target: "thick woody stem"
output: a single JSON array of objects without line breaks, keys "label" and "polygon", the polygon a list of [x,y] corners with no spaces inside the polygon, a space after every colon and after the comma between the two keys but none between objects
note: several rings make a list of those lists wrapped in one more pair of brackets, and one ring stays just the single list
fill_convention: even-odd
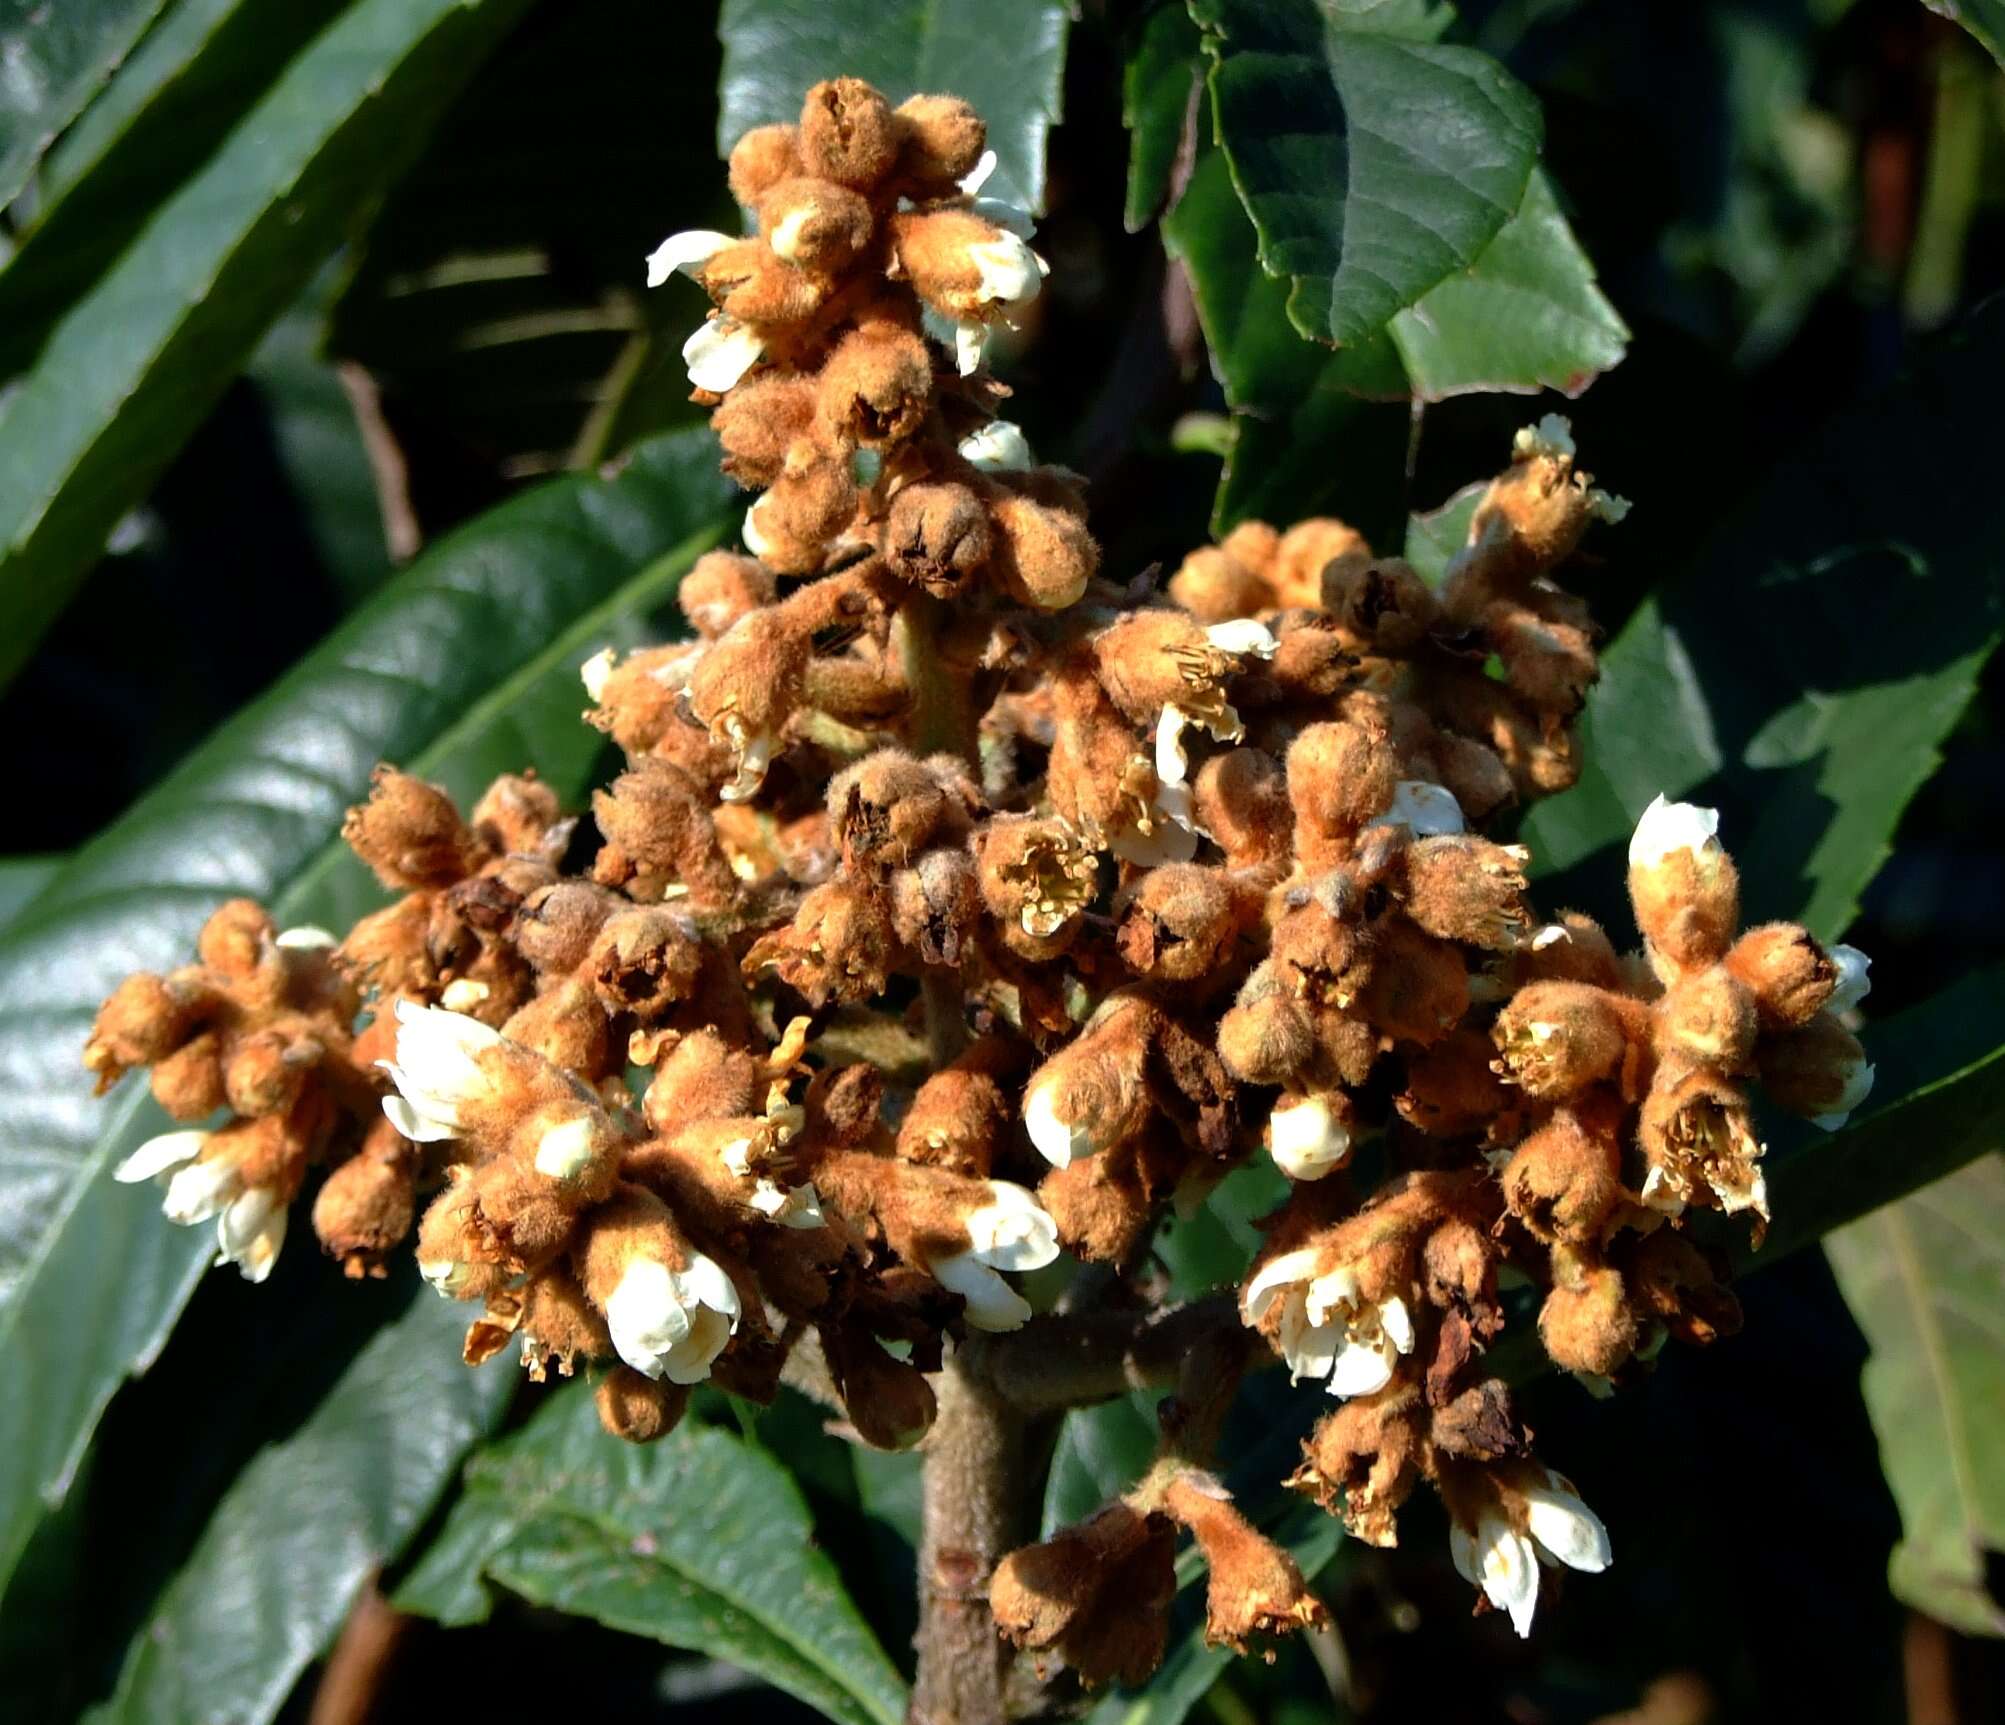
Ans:
[{"label": "thick woody stem", "polygon": [[925,1447],[917,1676],[908,1717],[912,1725],[1000,1725],[1006,1716],[1003,1696],[1005,1653],[990,1612],[987,1584],[999,1559],[1029,1538],[1029,1471],[1023,1419],[984,1379],[978,1340],[963,1344],[933,1381],[939,1410]]},{"label": "thick woody stem", "polygon": [[1022,1413],[1031,1414],[1088,1405],[1139,1389],[1176,1383],[1186,1358],[1216,1335],[1235,1335],[1239,1328],[1235,1297],[1228,1292],[1169,1309],[1091,1310],[1033,1318],[1021,1331],[991,1341],[984,1355],[985,1372],[997,1392]]}]

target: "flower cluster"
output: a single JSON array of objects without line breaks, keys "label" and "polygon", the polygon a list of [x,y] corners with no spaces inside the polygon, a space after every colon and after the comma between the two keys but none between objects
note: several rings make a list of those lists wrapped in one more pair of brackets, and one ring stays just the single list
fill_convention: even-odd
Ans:
[{"label": "flower cluster", "polygon": [[[397,898],[339,940],[231,904],[204,929],[199,965],[127,981],[104,1007],[85,1058],[107,1083],[142,1064],[175,1119],[235,1118],[143,1145],[120,1177],[167,1175],[170,1219],[220,1218],[223,1254],[262,1279],[310,1163],[325,1162],[313,1227],[350,1274],[373,1273],[406,1237],[435,1290],[469,1305],[468,1363],[515,1343],[532,1378],[597,1362],[603,1423],[637,1442],[669,1431],[702,1380],[769,1401],[789,1363],[813,1355],[855,1438],[889,1448],[925,1438],[944,1354],[1034,1320],[1020,1275],[1070,1254],[1140,1307],[1139,1269],[1160,1222],[1263,1153],[1291,1185],[1236,1298],[1232,1340],[1335,1398],[1291,1482],[1376,1545],[1423,1480],[1449,1508],[1455,1560],[1486,1601],[1528,1627],[1544,1563],[1595,1571],[1610,1561],[1602,1524],[1543,1462],[1483,1354],[1507,1323],[1505,1287],[1532,1285],[1546,1353],[1599,1390],[1635,1375],[1667,1339],[1706,1341],[1739,1323],[1721,1265],[1684,1225],[1694,1209],[1768,1218],[1750,1088],[1830,1126],[1862,1099],[1872,1072],[1840,1017],[1865,991],[1865,959],[1784,924],[1741,930],[1736,876],[1709,811],[1658,799],[1635,830],[1628,878],[1643,949],[1625,957],[1591,919],[1533,913],[1523,851],[1471,830],[1578,777],[1576,719],[1597,672],[1594,627],[1559,579],[1590,527],[1627,509],[1582,473],[1564,420],[1522,433],[1437,586],[1336,520],[1240,525],[1150,593],[1103,580],[1074,475],[1035,463],[983,362],[988,334],[1022,315],[1044,275],[1021,215],[985,199],[982,121],[950,96],[892,105],[842,78],[811,90],[799,121],[741,139],[729,171],[755,232],[675,235],[650,260],[650,280],[692,274],[716,305],[684,352],[735,478],[757,491],[737,550],[703,556],[679,590],[689,639],[584,665],[589,714],[627,759],[580,825],[533,776],[499,779],[464,819],[442,791],[385,767],[345,836]],[[1008,1639],[1090,1682],[1143,1676],[1162,1656],[1178,1527],[1209,1557],[1211,1634],[1232,1646],[1321,1617],[1299,1573],[1224,1496],[1188,1426],[1128,1496],[999,1566],[990,1604]]]}]

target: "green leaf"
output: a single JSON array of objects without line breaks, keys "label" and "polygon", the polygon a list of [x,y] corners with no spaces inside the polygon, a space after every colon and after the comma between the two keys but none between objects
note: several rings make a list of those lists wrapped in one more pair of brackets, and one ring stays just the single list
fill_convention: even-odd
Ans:
[{"label": "green leaf", "polygon": [[1062,1527],[1077,1523],[1134,1486],[1156,1454],[1159,1430],[1154,1408],[1161,1397],[1142,1391],[1094,1406],[1072,1410],[1065,1415],[1047,1475],[1040,1538],[1049,1538]]},{"label": "green leaf", "polygon": [[1624,356],[1628,329],[1596,286],[1593,267],[1559,209],[1550,180],[1541,169],[1533,171],[1519,208],[1463,274],[1449,277],[1390,320],[1389,332],[1416,398],[1429,402],[1476,391],[1532,392],[1544,386],[1573,397]]},{"label": "green leaf", "polygon": [[5,0],[0,10],[0,160],[0,208],[13,203],[48,148],[104,84],[161,9],[166,0]]},{"label": "green leaf", "polygon": [[1261,272],[1255,257],[1253,231],[1232,187],[1223,155],[1214,149],[1202,155],[1178,204],[1162,223],[1165,246],[1187,271],[1215,369],[1233,412],[1233,442],[1214,509],[1214,525],[1221,531],[1249,516],[1284,521],[1323,511],[1343,515],[1369,534],[1403,494],[1407,411],[1384,400],[1405,393],[1397,355],[1384,339],[1334,353],[1305,344],[1286,320],[1284,287]]},{"label": "green leaf", "polygon": [[186,1563],[133,1643],[112,1698],[88,1716],[96,1725],[200,1719],[259,1725],[276,1715],[303,1669],[333,1640],[363,1582],[398,1554],[440,1496],[468,1447],[497,1426],[520,1379],[507,1361],[470,1371],[457,1358],[467,1313],[416,1285],[404,1315],[376,1331],[303,1424],[266,1448],[231,1484]]},{"label": "green leaf", "polygon": [[2005,0],[1924,0],[1930,9],[1960,24],[1984,46],[2001,64],[2005,64]]},{"label": "green leaf", "polygon": [[845,1591],[831,1561],[812,1545],[813,1528],[801,1495],[788,1474],[763,1451],[720,1429],[687,1423],[653,1446],[624,1445],[602,1431],[588,1386],[581,1383],[554,1394],[522,1433],[478,1453],[468,1465],[464,1493],[395,1598],[399,1607],[462,1623],[485,1615],[487,1604],[474,1594],[482,1578],[541,1606],[591,1617],[611,1627],[720,1657],[763,1677],[845,1725],[899,1725],[906,1704],[903,1682]]},{"label": "green leaf", "polygon": [[1042,208],[1045,140],[1061,111],[1061,81],[1069,10],[1054,0],[1015,0],[1000,6],[989,0],[725,0],[718,28],[725,46],[717,142],[724,153],[753,126],[797,121],[807,88],[834,75],[853,75],[871,82],[894,104],[920,93],[958,94],[983,114],[999,165],[985,192],[1035,210]]},{"label": "green leaf", "polygon": [[0,861],[0,930],[4,928],[62,868],[65,859],[59,856],[11,857]]},{"label": "green leaf", "polygon": [[1770,1203],[1776,1220],[1765,1244],[1756,1252],[1739,1236],[1731,1250],[1742,1273],[1768,1265],[1887,1204],[1892,1204],[2005,1144],[2005,969],[1994,968],[1968,977],[1926,1002],[1865,1029],[1862,1039],[1876,1072],[1873,1093],[1845,1128],[1828,1135],[1800,1122],[1781,1123],[1768,1162]]},{"label": "green leaf", "polygon": [[394,759],[470,797],[494,774],[532,762],[574,804],[589,783],[602,738],[580,723],[576,667],[602,639],[631,639],[692,559],[722,532],[728,495],[708,434],[682,432],[643,446],[612,480],[563,479],[527,493],[436,545],[65,867],[0,937],[0,1339],[12,1376],[0,1417],[0,1585],[45,1503],[59,1502],[98,1417],[120,1381],[154,1359],[210,1253],[202,1233],[165,1225],[148,1190],[112,1184],[107,1169],[162,1120],[136,1079],[109,1101],[93,1100],[78,1055],[97,1005],[128,971],[184,963],[203,918],[238,893],[273,903],[285,919],[341,923],[382,897],[337,841],[341,819],[379,759]]},{"label": "green leaf", "polygon": [[1125,63],[1123,73],[1123,121],[1131,136],[1123,220],[1130,233],[1144,228],[1170,199],[1175,167],[1200,70],[1200,35],[1183,0],[1166,0],[1145,16]]},{"label": "green leaf", "polygon": [[1872,1350],[1862,1377],[1887,1479],[1901,1511],[1903,1534],[1889,1567],[1893,1592],[1908,1605],[1967,1634],[2005,1635],[2005,1602],[1987,1587],[1987,1573],[2005,1561],[2005,1450],[1999,1443],[2000,1418],[2005,1415],[2005,1158],[1990,1153],[1951,1176],[1832,1235],[1825,1243],[1832,1266]]},{"label": "green leaf", "polygon": [[274,324],[248,365],[248,377],[263,400],[279,461],[303,515],[306,532],[346,603],[357,603],[377,587],[390,571],[390,553],[377,483],[353,404],[336,370],[319,352],[324,322],[311,296]]},{"label": "green leaf", "polygon": [[[2005,541],[2005,500],[1991,461],[1992,379],[2005,361],[2005,300],[1992,300],[1894,389],[1831,422],[1807,449],[1787,458],[1745,509],[1725,523],[1688,572],[1638,613],[1604,655],[1602,680],[1588,701],[1582,783],[1529,813],[1523,831],[1542,867],[1572,871],[1547,896],[1622,917],[1605,892],[1622,874],[1615,852],[1650,799],[1660,792],[1721,807],[1722,836],[1740,867],[1749,919],[1795,917],[1825,940],[1841,934],[1886,855],[1903,808],[1936,766],[1941,743],[1968,702],[2005,619],[1996,547]],[[1621,534],[1648,532],[1651,510],[1692,507],[1702,470],[1673,476],[1605,476],[1640,499],[1636,513],[1604,542],[1617,555]]]},{"label": "green leaf", "polygon": [[276,9],[242,0],[175,0],[44,160],[37,183],[35,207],[14,258],[0,275],[0,376],[10,376],[30,363],[54,322],[126,247],[177,185],[196,170],[295,54],[340,10],[344,0],[297,0]]},{"label": "green leaf", "polygon": [[165,203],[95,287],[64,316],[0,415],[8,457],[0,466],[0,677],[17,668],[103,546],[106,534],[172,459],[276,316],[291,303],[350,223],[409,160],[444,103],[521,11],[527,0],[358,0],[294,60],[203,166]]},{"label": "green leaf", "polygon": [[1207,29],[1211,90],[1218,136],[1258,234],[1260,263],[1269,274],[1290,279],[1287,313],[1302,335],[1341,346],[1370,340],[1394,317],[1448,278],[1470,267],[1519,209],[1539,154],[1543,127],[1537,103],[1498,63],[1478,51],[1435,43],[1446,12],[1421,5],[1373,0],[1193,0],[1193,12]]}]

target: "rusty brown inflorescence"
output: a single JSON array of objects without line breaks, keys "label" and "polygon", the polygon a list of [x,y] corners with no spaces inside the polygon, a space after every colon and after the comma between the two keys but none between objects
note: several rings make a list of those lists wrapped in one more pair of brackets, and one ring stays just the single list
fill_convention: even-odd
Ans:
[{"label": "rusty brown inflorescence", "polygon": [[[442,791],[386,766],[344,835],[395,898],[339,939],[226,904],[185,970],[130,978],[103,1007],[85,1058],[106,1084],[142,1065],[179,1130],[143,1145],[120,1176],[165,1179],[171,1220],[218,1222],[223,1255],[262,1280],[314,1164],[313,1229],[349,1275],[376,1274],[406,1241],[437,1291],[468,1304],[470,1363],[515,1342],[533,1378],[594,1365],[606,1428],[641,1443],[670,1431],[699,1380],[769,1401],[792,1351],[811,1335],[855,1437],[888,1448],[924,1440],[945,1344],[1032,1318],[1014,1275],[1069,1252],[1130,1275],[1163,1215],[1262,1155],[1290,1182],[1237,1299],[1246,1339],[1335,1401],[1291,1482],[1376,1545],[1423,1480],[1449,1507],[1457,1560],[1488,1601],[1528,1624],[1542,1559],[1594,1570],[1609,1560],[1601,1523],[1542,1463],[1483,1351],[1505,1326],[1500,1274],[1530,1282],[1551,1360],[1599,1388],[1634,1377],[1668,1338],[1705,1342],[1739,1323],[1721,1264],[1682,1229],[1695,1208],[1768,1217],[1749,1087],[1828,1122],[1858,1103],[1871,1072],[1839,1016],[1864,990],[1862,958],[1779,924],[1742,931],[1737,879],[1707,811],[1658,799],[1637,828],[1628,880],[1644,947],[1628,956],[1586,916],[1533,913],[1523,849],[1481,837],[1484,822],[1574,783],[1596,630],[1560,579],[1590,526],[1624,511],[1581,472],[1563,420],[1523,433],[1437,585],[1337,520],[1240,524],[1145,599],[1103,577],[1076,476],[1034,461],[982,359],[991,329],[1026,317],[1043,273],[1022,216],[981,197],[983,123],[952,96],[892,105],[842,78],[812,90],[798,125],[760,128],[733,150],[730,181],[757,231],[672,237],[650,272],[693,274],[716,306],[685,352],[733,476],[755,492],[739,551],[710,552],[681,584],[687,640],[586,663],[587,718],[625,751],[625,771],[572,814],[530,773],[498,780],[465,817]],[[1003,1563],[991,1599],[1005,1635],[1089,1681],[1143,1676],[1162,1656],[1178,1527],[1211,1561],[1210,1633],[1231,1646],[1321,1620],[1321,1603],[1178,1440],[1131,1496]],[[1346,1165],[1377,1134],[1391,1177],[1362,1195]]]}]

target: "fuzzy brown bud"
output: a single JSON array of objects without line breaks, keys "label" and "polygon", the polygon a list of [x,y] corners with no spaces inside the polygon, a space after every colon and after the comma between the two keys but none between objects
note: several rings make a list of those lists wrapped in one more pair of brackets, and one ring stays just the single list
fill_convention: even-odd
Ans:
[{"label": "fuzzy brown bud", "polygon": [[1307,1586],[1295,1562],[1280,1547],[1252,1527],[1222,1488],[1206,1476],[1185,1473],[1170,1484],[1162,1499],[1165,1511],[1192,1531],[1210,1566],[1205,1640],[1244,1653],[1251,1637],[1279,1634],[1327,1621],[1327,1612]]},{"label": "fuzzy brown bud", "polygon": [[967,102],[956,96],[921,94],[907,100],[895,109],[895,122],[901,141],[898,166],[901,176],[915,182],[922,191],[947,192],[977,167],[987,142],[986,123]]},{"label": "fuzzy brown bud", "polygon": [[859,190],[868,190],[887,174],[895,162],[902,137],[883,95],[859,78],[843,77],[816,84],[807,92],[796,141],[799,156],[807,171]]},{"label": "fuzzy brown bud", "polygon": [[635,1444],[651,1443],[671,1432],[684,1416],[691,1394],[690,1386],[652,1379],[623,1364],[602,1381],[595,1392],[595,1405],[602,1425],[609,1434]]},{"label": "fuzzy brown bud", "polygon": [[361,1150],[329,1175],[315,1198],[311,1221],[325,1252],[339,1261],[348,1277],[383,1276],[385,1256],[408,1236],[415,1216],[416,1149],[397,1134],[387,1120],[377,1122]]},{"label": "fuzzy brown bud", "polygon": [[386,887],[396,890],[450,885],[479,866],[480,847],[445,791],[385,764],[375,770],[369,800],[349,810],[342,829],[343,839]]},{"label": "fuzzy brown bud", "polygon": [[[776,590],[773,575],[754,559],[718,549],[702,555],[677,588],[677,605],[694,630],[707,641],[719,638],[743,616],[773,601]],[[714,429],[726,410],[720,407],[712,422]],[[729,407],[740,392],[734,391]]]},{"label": "fuzzy brown bud", "polygon": [[1505,1075],[1532,1096],[1557,1100],[1571,1096],[1604,1079],[1613,1079],[1633,1094],[1644,1055],[1637,1032],[1639,1004],[1607,991],[1578,983],[1540,982],[1520,989],[1498,1019],[1493,1033]]},{"label": "fuzzy brown bud", "polygon": [[884,553],[897,575],[939,597],[950,597],[987,566],[998,544],[987,508],[973,490],[964,484],[950,483],[918,483],[903,488],[893,500],[887,520]]},{"label": "fuzzy brown bud", "polygon": [[797,147],[797,130],[793,125],[775,124],[755,128],[742,136],[729,154],[729,183],[734,199],[747,208],[755,207],[770,188],[783,179],[800,171],[801,162]]},{"label": "fuzzy brown bud", "polygon": [[1618,1270],[1605,1266],[1578,1267],[1573,1278],[1552,1288],[1539,1314],[1539,1335],[1548,1355],[1562,1370],[1602,1377],[1612,1376],[1633,1356],[1639,1340],[1638,1322],[1626,1296],[1623,1279]]},{"label": "fuzzy brown bud", "polygon": [[1824,948],[1804,929],[1795,924],[1772,923],[1749,930],[1737,940],[1726,956],[1726,969],[1752,993],[1762,1026],[1769,1029],[1796,1028],[1812,1020],[1831,998],[1838,980],[1838,968]]}]

